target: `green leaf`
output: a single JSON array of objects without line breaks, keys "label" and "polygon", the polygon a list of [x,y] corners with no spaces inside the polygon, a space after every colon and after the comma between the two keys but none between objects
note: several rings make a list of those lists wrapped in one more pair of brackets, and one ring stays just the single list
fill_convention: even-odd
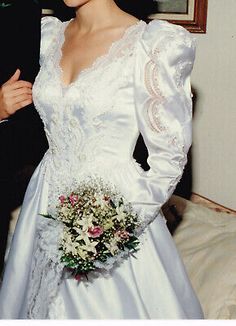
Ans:
[{"label": "green leaf", "polygon": [[55,218],[50,215],[46,214],[39,214],[39,215],[49,219],[57,220]]}]

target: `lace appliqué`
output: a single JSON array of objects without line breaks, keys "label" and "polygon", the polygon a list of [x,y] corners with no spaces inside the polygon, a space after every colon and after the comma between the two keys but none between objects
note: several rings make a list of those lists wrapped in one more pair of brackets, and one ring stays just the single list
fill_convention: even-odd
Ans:
[{"label": "lace appliqu\u00e9", "polygon": [[174,78],[177,86],[179,88],[183,88],[184,86],[184,74],[185,76],[187,71],[192,69],[192,64],[194,64],[190,61],[180,60],[177,64],[175,68],[176,71],[175,72]]},{"label": "lace appliqu\u00e9", "polygon": [[[169,193],[172,193],[173,189],[182,177],[182,173],[187,160],[187,153],[186,153],[183,140],[179,138],[178,134],[175,135],[169,128],[166,118],[168,116],[168,112],[164,112],[165,108],[165,104],[168,100],[160,88],[160,79],[163,84],[162,78],[159,73],[162,57],[164,57],[166,52],[171,50],[171,46],[173,46],[173,42],[182,46],[183,44],[187,47],[195,47],[192,41],[181,26],[177,32],[181,37],[176,37],[176,30],[170,24],[166,24],[166,29],[167,33],[163,33],[162,38],[159,40],[158,47],[154,47],[149,54],[149,61],[146,63],[144,75],[145,86],[149,95],[146,104],[146,119],[149,126],[153,131],[159,134],[164,134],[168,142],[167,146],[171,146],[174,151],[178,150],[181,155],[179,161],[174,160],[173,162],[176,166],[178,173],[176,174],[176,178],[172,178],[168,186],[168,190],[167,199]],[[176,87],[180,97],[183,97],[183,101],[182,105],[186,107],[186,109],[191,108],[191,98],[187,99],[184,89],[184,77],[190,73],[193,62],[180,59],[175,66],[175,72],[174,76],[175,86]]]},{"label": "lace appliqu\u00e9", "polygon": [[158,109],[160,104],[164,102],[164,97],[159,87],[158,78],[158,66],[155,61],[154,59],[159,53],[158,49],[155,48],[151,53],[150,55],[150,59],[146,65],[145,68],[145,85],[147,90],[150,95],[150,100],[149,98],[146,108],[147,106],[147,119],[150,126],[153,131],[160,132],[166,131],[167,129],[162,120]]},{"label": "lace appliqu\u00e9", "polygon": [[60,262],[60,258],[58,248],[58,244],[62,231],[61,225],[52,220],[48,220],[42,217],[39,220],[37,227],[34,251],[29,282],[28,299],[28,306],[27,317],[30,319],[44,319],[48,318],[51,304],[56,297],[62,278],[64,265]]}]

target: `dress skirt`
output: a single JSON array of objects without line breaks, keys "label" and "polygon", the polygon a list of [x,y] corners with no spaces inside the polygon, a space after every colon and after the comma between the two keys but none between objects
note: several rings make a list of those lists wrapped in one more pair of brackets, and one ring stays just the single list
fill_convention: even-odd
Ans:
[{"label": "dress skirt", "polygon": [[[78,281],[74,279],[64,279],[58,289],[57,294],[51,304],[48,315],[50,319],[197,319],[202,318],[201,308],[190,283],[183,264],[170,234],[167,228],[165,219],[160,212],[157,217],[148,227],[140,239],[140,248],[134,255],[125,259],[108,273],[83,281]],[[40,217],[38,213],[46,210],[48,202],[48,186],[44,179],[43,161],[36,170],[28,187],[13,239],[0,293],[0,318],[5,319],[26,319],[28,307],[28,290],[37,221]]]}]

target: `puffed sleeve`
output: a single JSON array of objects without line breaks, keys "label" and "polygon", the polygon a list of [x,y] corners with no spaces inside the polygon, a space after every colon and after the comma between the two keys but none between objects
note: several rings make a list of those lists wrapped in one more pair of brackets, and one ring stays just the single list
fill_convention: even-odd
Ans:
[{"label": "puffed sleeve", "polygon": [[46,16],[41,19],[41,35],[40,54],[40,65],[42,66],[44,59],[47,54],[47,52],[50,47],[51,42],[52,42],[56,32],[57,32],[59,27],[60,27],[61,21],[55,17],[51,16]]},{"label": "puffed sleeve", "polygon": [[135,72],[135,91],[136,113],[138,126],[148,150],[148,163],[151,169],[146,172],[139,172],[138,182],[140,191],[133,200],[133,204],[137,211],[144,214],[148,220],[152,220],[158,213],[162,205],[169,199],[182,175],[184,167],[187,161],[187,154],[191,145],[192,137],[192,127],[191,123],[192,113],[192,107],[190,77],[195,55],[195,44],[189,32],[183,28],[163,21],[153,21],[148,24],[138,45]]}]

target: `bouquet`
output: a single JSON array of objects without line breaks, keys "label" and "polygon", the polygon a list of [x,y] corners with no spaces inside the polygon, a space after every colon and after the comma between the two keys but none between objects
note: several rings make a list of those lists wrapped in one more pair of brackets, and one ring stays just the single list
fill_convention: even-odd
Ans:
[{"label": "bouquet", "polygon": [[132,209],[129,203],[125,203],[124,197],[113,191],[108,186],[104,186],[100,183],[98,184],[84,183],[79,186],[73,191],[66,195],[62,194],[59,198],[55,216],[47,215],[42,216],[53,219],[63,224],[63,233],[59,245],[59,249],[61,252],[61,263],[62,261],[67,269],[78,281],[84,274],[87,278],[87,274],[100,268],[106,268],[110,261],[117,257],[135,253],[138,249],[139,241],[136,235],[136,231],[139,226],[138,216],[132,212]]}]

